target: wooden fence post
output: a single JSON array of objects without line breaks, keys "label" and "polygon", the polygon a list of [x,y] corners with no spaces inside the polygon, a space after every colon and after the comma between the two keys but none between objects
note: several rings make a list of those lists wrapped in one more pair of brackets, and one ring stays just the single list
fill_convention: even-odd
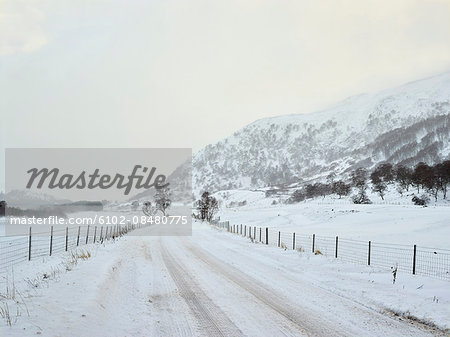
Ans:
[{"label": "wooden fence post", "polygon": [[260,228],[259,233],[259,242],[262,242],[262,229],[260,226],[259,230]]},{"label": "wooden fence post", "polygon": [[295,250],[295,231],[293,234],[293,250]]},{"label": "wooden fence post", "polygon": [[315,251],[315,234],[313,234],[312,241],[312,253],[316,252]]},{"label": "wooden fence post", "polygon": [[105,240],[109,239],[108,238],[108,226],[106,226],[105,233]]},{"label": "wooden fence post", "polygon": [[268,227],[266,227],[266,245],[268,245]]},{"label": "wooden fence post", "polygon": [[52,252],[53,238],[53,226],[51,226],[50,242],[49,256],[52,256]]},{"label": "wooden fence post", "polygon": [[281,245],[281,240],[280,242],[281,238],[281,233],[279,230],[278,237],[278,247],[282,246]]},{"label": "wooden fence post", "polygon": [[371,241],[369,241],[368,244],[368,264],[370,267],[371,259]]},{"label": "wooden fence post", "polygon": [[416,273],[416,245],[414,245],[413,256],[413,268],[412,272],[414,276]]},{"label": "wooden fence post", "polygon": [[98,226],[95,226],[94,233],[93,243],[97,242],[96,241],[97,227]]},{"label": "wooden fence post", "polygon": [[254,226],[254,239],[256,242],[256,226]]},{"label": "wooden fence post", "polygon": [[31,243],[32,237],[32,229],[30,226],[29,233],[29,240],[28,255],[28,259],[30,262],[31,258],[31,254],[32,242]]}]

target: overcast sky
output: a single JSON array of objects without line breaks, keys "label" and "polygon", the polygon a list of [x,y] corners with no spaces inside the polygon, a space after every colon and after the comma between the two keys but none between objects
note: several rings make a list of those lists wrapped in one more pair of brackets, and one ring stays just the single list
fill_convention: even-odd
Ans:
[{"label": "overcast sky", "polygon": [[0,0],[0,77],[1,147],[193,147],[195,151],[230,134],[254,120],[275,115],[312,112],[355,94],[375,91],[450,70],[450,0],[345,1],[297,0],[250,1],[194,0],[185,1],[159,0]]}]

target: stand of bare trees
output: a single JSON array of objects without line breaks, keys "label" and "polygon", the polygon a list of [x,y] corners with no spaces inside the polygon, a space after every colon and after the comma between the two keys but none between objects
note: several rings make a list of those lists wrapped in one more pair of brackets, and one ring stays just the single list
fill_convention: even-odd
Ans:
[{"label": "stand of bare trees", "polygon": [[[390,184],[397,184],[397,190],[401,195],[413,188],[417,189],[417,193],[426,192],[432,195],[437,202],[439,195],[445,200],[447,197],[447,189],[450,183],[450,160],[447,160],[433,165],[429,165],[423,162],[419,162],[415,167],[408,167],[404,165],[398,165],[394,166],[389,163],[382,163],[370,171],[364,168],[358,168],[351,172],[349,181],[340,180],[336,180],[336,174],[332,173],[327,177],[327,183],[318,182],[313,184],[307,184],[302,188],[294,191],[289,200],[291,202],[298,202],[305,199],[333,194],[337,194],[340,197],[349,195],[352,189],[356,189],[356,194],[352,197],[353,203],[371,203],[366,193],[368,187],[370,182],[372,191],[378,194],[383,201],[387,189]],[[427,202],[427,196],[420,197],[416,196],[414,202],[419,205]]]}]

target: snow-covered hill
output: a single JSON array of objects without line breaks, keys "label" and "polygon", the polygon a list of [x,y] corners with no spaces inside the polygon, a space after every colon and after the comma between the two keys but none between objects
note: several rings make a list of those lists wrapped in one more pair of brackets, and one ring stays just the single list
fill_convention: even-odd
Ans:
[{"label": "snow-covered hill", "polygon": [[346,175],[350,170],[361,166],[370,168],[383,161],[413,165],[420,161],[424,161],[430,164],[450,158],[450,71],[443,74],[410,83],[374,94],[364,94],[349,98],[329,109],[312,113],[281,116],[259,120],[247,126],[225,139],[202,149],[193,157],[193,187],[195,192],[206,190],[214,191],[227,189],[257,187],[318,179],[333,171],[340,175]]}]

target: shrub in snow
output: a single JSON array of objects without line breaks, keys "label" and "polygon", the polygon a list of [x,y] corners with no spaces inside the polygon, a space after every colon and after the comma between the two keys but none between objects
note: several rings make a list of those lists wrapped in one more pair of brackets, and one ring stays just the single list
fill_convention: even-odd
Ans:
[{"label": "shrub in snow", "polygon": [[412,200],[413,201],[415,205],[425,206],[427,205],[429,201],[429,197],[427,195],[423,194],[420,197],[416,196],[413,197]]},{"label": "shrub in snow", "polygon": [[372,203],[370,199],[368,197],[364,191],[362,191],[356,195],[352,196],[352,200],[354,204],[370,204]]},{"label": "shrub in snow", "polygon": [[304,192],[300,189],[296,189],[288,200],[289,203],[296,203],[305,200],[306,197]]},{"label": "shrub in snow", "polygon": [[397,264],[395,267],[391,267],[392,271],[393,279],[393,285],[394,283],[395,285],[396,279],[398,268]]}]

